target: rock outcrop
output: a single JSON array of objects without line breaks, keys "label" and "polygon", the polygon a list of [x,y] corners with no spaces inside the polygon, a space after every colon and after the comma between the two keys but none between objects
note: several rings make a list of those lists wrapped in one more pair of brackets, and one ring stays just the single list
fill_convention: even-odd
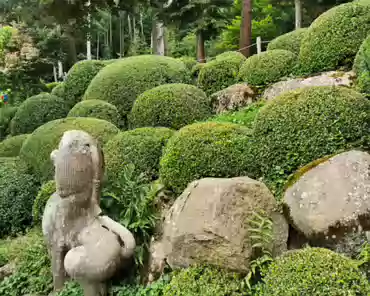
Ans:
[{"label": "rock outcrop", "polygon": [[290,216],[294,226],[308,238],[315,239],[321,238],[330,239],[337,239],[351,232],[359,229],[368,230],[370,226],[370,155],[365,152],[355,150],[339,154],[321,163],[299,176],[296,182],[287,189],[284,196],[284,201],[289,210]]},{"label": "rock outcrop", "polygon": [[[264,184],[246,177],[237,177],[228,179],[218,178],[207,178],[192,182],[174,204],[168,212],[163,227],[163,233],[161,241],[153,245],[153,255],[157,257],[151,261],[160,264],[165,261],[173,268],[186,267],[195,263],[201,263],[210,264],[241,272],[249,271],[249,264],[253,254],[250,237],[250,228],[248,221],[254,214],[261,210],[273,221],[273,250],[276,255],[285,251],[287,247],[288,231],[288,226],[283,216],[275,211],[276,203],[273,196]],[[163,257],[161,261],[158,255]]]}]

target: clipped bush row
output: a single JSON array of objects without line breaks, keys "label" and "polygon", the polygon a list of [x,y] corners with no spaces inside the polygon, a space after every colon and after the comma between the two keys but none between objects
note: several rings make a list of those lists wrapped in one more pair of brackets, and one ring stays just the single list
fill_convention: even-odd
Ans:
[{"label": "clipped bush row", "polygon": [[306,28],[301,28],[293,31],[280,36],[271,41],[268,45],[267,48],[268,51],[280,49],[278,50],[285,50],[290,51],[296,54],[297,55],[299,55],[300,51],[301,42],[305,35],[308,29]]}]

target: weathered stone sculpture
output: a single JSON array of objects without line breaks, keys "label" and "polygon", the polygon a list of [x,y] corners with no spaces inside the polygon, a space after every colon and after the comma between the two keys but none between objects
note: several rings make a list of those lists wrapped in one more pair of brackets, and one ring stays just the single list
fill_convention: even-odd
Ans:
[{"label": "weathered stone sculpture", "polygon": [[54,293],[62,289],[68,275],[79,282],[83,288],[85,296],[102,296],[107,294],[105,281],[114,275],[118,268],[122,266],[125,259],[132,257],[135,246],[134,236],[124,227],[106,216],[101,216],[101,210],[99,206],[101,183],[104,171],[104,160],[102,151],[97,142],[87,133],[78,130],[65,132],[60,142],[58,150],[53,151],[51,155],[55,168],[56,191],[48,201],[43,215],[42,228],[52,260],[52,268],[54,284]]}]

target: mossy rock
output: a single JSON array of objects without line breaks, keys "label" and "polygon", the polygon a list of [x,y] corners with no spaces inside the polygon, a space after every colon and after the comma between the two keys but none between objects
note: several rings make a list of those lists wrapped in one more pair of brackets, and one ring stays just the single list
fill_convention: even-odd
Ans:
[{"label": "mossy rock", "polygon": [[355,147],[369,147],[370,111],[370,102],[361,94],[353,90],[343,87],[320,86],[303,88],[295,91],[287,92],[267,103],[259,112],[255,121],[253,139],[253,148],[257,160],[254,163],[257,176],[263,176],[265,181],[274,192],[279,195],[289,175],[302,166],[327,155],[331,155],[340,150]]},{"label": "mossy rock", "polygon": [[267,49],[269,51],[278,49],[283,50],[287,50],[299,55],[300,51],[301,42],[305,35],[308,29],[306,28],[300,28],[288,33],[281,35],[274,39],[268,44]]},{"label": "mossy rock", "polygon": [[43,93],[29,98],[24,101],[18,108],[16,113],[12,119],[10,126],[11,134],[15,135],[31,133],[37,128],[42,125],[50,121],[57,119],[63,118],[67,116],[69,110],[69,106],[65,103],[64,99],[58,97],[47,93]]},{"label": "mossy rock", "polygon": [[130,121],[133,127],[158,126],[178,129],[188,124],[205,119],[211,116],[212,112],[211,103],[203,91],[194,86],[185,84],[167,84],[156,87],[141,94],[135,102],[130,115]]},{"label": "mossy rock", "polygon": [[299,71],[305,74],[310,74],[330,70],[335,70],[342,66],[352,66],[353,61],[363,41],[370,32],[370,2],[366,1],[355,1],[333,7],[318,17],[311,25],[308,29],[302,41],[301,46],[299,59],[300,63]]},{"label": "mossy rock", "polygon": [[68,117],[89,117],[101,119],[108,121],[118,126],[119,126],[120,116],[117,108],[113,105],[105,101],[99,100],[88,100],[86,101],[82,101],[76,104],[68,113]]},{"label": "mossy rock", "polygon": [[240,80],[246,82],[250,85],[257,86],[264,86],[271,83],[276,82],[280,80],[285,77],[289,76],[293,71],[297,63],[297,56],[290,51],[277,49],[260,53],[252,56],[246,60],[243,64],[240,69],[239,76]]},{"label": "mossy rock", "polygon": [[250,160],[249,134],[249,129],[236,124],[226,123],[207,122],[203,123],[197,123],[184,127],[169,140],[160,163],[160,177],[164,185],[168,188],[179,194],[185,189],[190,182],[205,177],[230,177],[241,176],[245,174]]},{"label": "mossy rock", "polygon": [[35,176],[41,181],[47,181],[53,178],[53,166],[50,157],[51,152],[57,148],[62,136],[65,131],[72,130],[82,130],[88,133],[99,141],[102,146],[115,135],[119,132],[118,128],[110,122],[94,118],[72,118],[59,119],[49,122],[35,130],[24,143],[20,152],[20,157],[32,171]]},{"label": "mossy rock", "polygon": [[344,256],[322,248],[305,248],[305,249],[289,252],[283,255],[272,262],[266,275],[263,280],[264,284],[262,290],[261,296],[278,296],[282,295],[286,296],[305,295],[315,296],[362,295],[370,295],[370,285],[366,278],[358,268],[358,263]]},{"label": "mossy rock", "polygon": [[97,74],[91,82],[84,96],[85,100],[97,99],[107,101],[117,107],[122,118],[124,120],[130,111],[137,96],[145,91],[157,86],[168,83],[185,83],[189,81],[190,77],[189,72],[183,63],[173,58],[161,56],[149,55],[136,56],[123,59],[108,65]]},{"label": "mossy rock", "polygon": [[12,137],[10,137],[0,142],[0,157],[15,157],[19,156],[19,153],[22,146],[25,140],[28,138],[29,134],[22,134],[24,135],[19,135]]},{"label": "mossy rock", "polygon": [[356,56],[353,67],[353,71],[357,74],[357,79],[356,84],[359,91],[365,93],[370,94],[370,34],[364,41],[361,46]]},{"label": "mossy rock", "polygon": [[167,128],[152,128],[139,128],[134,130],[122,132],[118,134],[109,141],[104,148],[105,159],[108,182],[119,180],[120,174],[123,170],[124,166],[128,164],[134,164],[136,175],[143,174],[148,180],[152,180],[158,177],[159,162],[162,155],[162,151],[169,138],[173,135],[174,131]]}]

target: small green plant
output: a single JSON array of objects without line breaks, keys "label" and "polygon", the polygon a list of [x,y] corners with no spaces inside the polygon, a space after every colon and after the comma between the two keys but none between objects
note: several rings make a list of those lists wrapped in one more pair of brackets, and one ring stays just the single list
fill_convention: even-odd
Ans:
[{"label": "small green plant", "polygon": [[359,266],[362,271],[363,269],[368,279],[370,280],[370,243],[366,242],[365,241],[361,247],[359,255],[358,254],[357,259],[359,262]]},{"label": "small green plant", "polygon": [[250,235],[249,237],[251,241],[253,254],[254,259],[251,262],[250,266],[250,270],[246,277],[244,281],[248,289],[248,290],[252,291],[257,283],[261,280],[262,276],[266,271],[269,264],[273,261],[272,257],[273,225],[271,218],[267,217],[265,211],[260,211],[260,213],[254,212],[252,216],[248,221],[249,231]]}]

